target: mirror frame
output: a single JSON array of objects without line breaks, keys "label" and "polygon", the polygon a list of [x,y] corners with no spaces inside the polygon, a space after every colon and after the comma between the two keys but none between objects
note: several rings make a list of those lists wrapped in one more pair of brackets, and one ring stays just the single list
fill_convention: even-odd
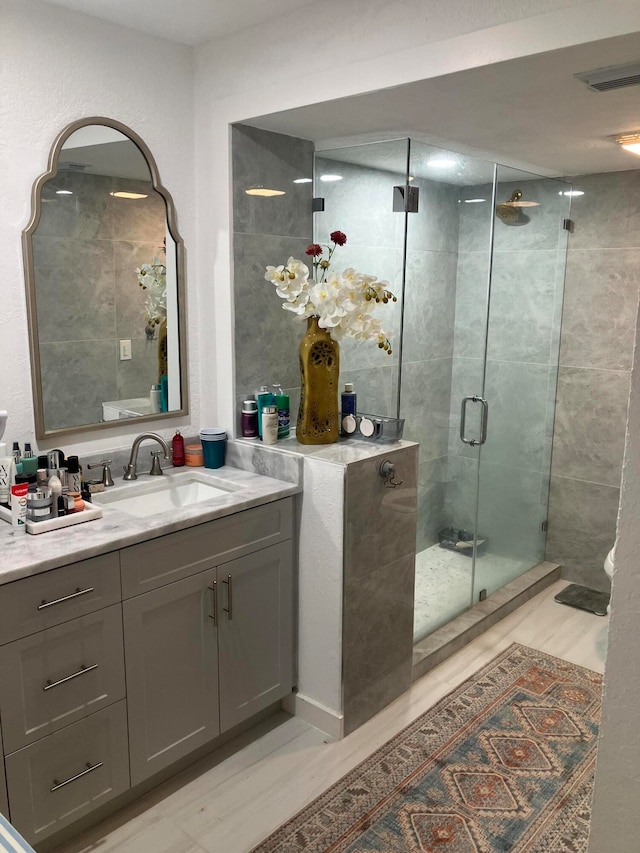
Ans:
[{"label": "mirror frame", "polygon": [[[58,436],[67,436],[88,431],[108,429],[187,415],[189,410],[186,299],[184,252],[184,243],[178,232],[175,206],[170,193],[161,183],[157,165],[151,151],[138,134],[119,121],[104,117],[95,116],[77,120],[66,126],[56,138],[50,152],[47,171],[38,177],[33,186],[31,197],[31,219],[22,233],[22,240],[31,367],[31,379],[35,421],[35,436],[38,440]],[[172,411],[118,420],[47,430],[44,420],[44,413],[35,284],[35,274],[32,237],[40,221],[42,208],[41,193],[43,185],[57,174],[59,156],[65,142],[72,133],[89,125],[102,125],[121,132],[135,144],[145,158],[149,167],[153,189],[164,198],[167,214],[167,227],[176,247],[177,294],[181,397],[181,407]]]}]

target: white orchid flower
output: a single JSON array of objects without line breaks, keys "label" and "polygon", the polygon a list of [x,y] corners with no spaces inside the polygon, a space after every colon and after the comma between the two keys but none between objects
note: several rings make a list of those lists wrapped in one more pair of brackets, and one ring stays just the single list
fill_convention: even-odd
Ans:
[{"label": "white orchid flower", "polygon": [[267,266],[264,278],[275,285],[278,285],[285,281],[284,265],[280,265],[278,266]]}]

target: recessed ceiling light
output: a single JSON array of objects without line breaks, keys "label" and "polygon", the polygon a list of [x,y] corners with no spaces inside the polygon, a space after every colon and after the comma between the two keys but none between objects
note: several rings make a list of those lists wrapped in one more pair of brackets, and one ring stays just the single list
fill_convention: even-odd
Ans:
[{"label": "recessed ceiling light", "polygon": [[68,190],[58,190],[57,189],[56,194],[61,195],[72,195],[73,193],[72,191]]},{"label": "recessed ceiling light", "polygon": [[437,157],[431,159],[427,161],[427,165],[436,168],[450,168],[456,165],[456,161],[454,159],[447,157]]},{"label": "recessed ceiling light", "polygon": [[560,191],[558,195],[569,197],[577,197],[585,195],[584,191],[578,190],[571,190],[569,191]]},{"label": "recessed ceiling light", "polygon": [[342,176],[333,174],[325,174],[320,176],[320,180],[324,182],[333,182],[340,181],[344,178]]},{"label": "recessed ceiling light", "polygon": [[613,139],[621,145],[624,149],[640,156],[640,131],[635,131],[635,132],[614,136]]},{"label": "recessed ceiling light", "polygon": [[139,199],[146,198],[149,196],[146,194],[136,193],[124,191],[116,191],[110,193],[111,197],[130,199]]},{"label": "recessed ceiling light", "polygon": [[293,180],[294,185],[295,184],[303,184],[310,183],[312,182],[312,178],[304,177],[302,178],[298,178]]},{"label": "recessed ceiling light", "polygon": [[482,198],[472,198],[470,199],[466,199],[465,198],[464,203],[468,204],[481,203],[486,201],[486,199]]},{"label": "recessed ceiling light", "polygon": [[268,197],[281,196],[285,194],[285,191],[267,188],[263,186],[259,185],[248,188],[245,191],[246,194],[252,196]]}]

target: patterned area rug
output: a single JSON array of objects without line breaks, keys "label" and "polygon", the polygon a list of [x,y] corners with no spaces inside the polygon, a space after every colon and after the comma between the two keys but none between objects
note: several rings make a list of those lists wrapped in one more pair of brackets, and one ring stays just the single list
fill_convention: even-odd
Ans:
[{"label": "patterned area rug", "polygon": [[373,754],[251,852],[260,853],[496,853],[584,853],[587,844],[601,693],[601,675],[515,643]]}]

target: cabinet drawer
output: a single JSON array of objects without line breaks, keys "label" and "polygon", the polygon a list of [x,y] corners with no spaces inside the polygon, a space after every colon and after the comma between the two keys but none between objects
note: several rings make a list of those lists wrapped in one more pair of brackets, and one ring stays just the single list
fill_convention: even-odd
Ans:
[{"label": "cabinet drawer", "polygon": [[0,713],[2,720],[5,753],[13,752],[123,698],[125,691],[121,605],[116,605],[0,647]]},{"label": "cabinet drawer", "polygon": [[30,843],[37,843],[83,816],[129,788],[126,716],[125,702],[121,701],[6,757],[6,769],[11,821]]},{"label": "cabinet drawer", "polygon": [[217,565],[290,538],[292,534],[292,498],[286,498],[223,518],[123,549],[120,553],[123,598],[129,598],[211,568]]},{"label": "cabinet drawer", "polygon": [[32,634],[105,607],[120,601],[119,552],[112,552],[0,586],[0,644]]}]

